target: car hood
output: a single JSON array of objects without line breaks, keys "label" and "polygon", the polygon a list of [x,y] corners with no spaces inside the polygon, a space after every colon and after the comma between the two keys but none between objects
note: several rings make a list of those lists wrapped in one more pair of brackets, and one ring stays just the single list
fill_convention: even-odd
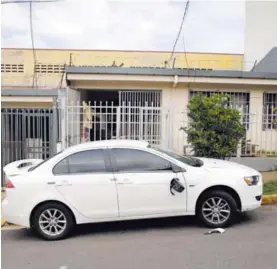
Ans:
[{"label": "car hood", "polygon": [[10,176],[19,175],[26,173],[32,167],[42,162],[44,160],[42,159],[22,159],[24,160],[20,160],[12,162],[4,166],[3,170],[6,176]]},{"label": "car hood", "polygon": [[233,162],[225,160],[214,159],[210,158],[196,158],[199,159],[203,162],[203,166],[201,167],[208,169],[215,169],[232,170],[233,172],[237,171],[237,172],[241,171],[245,176],[256,175],[260,173],[256,170],[250,167]]}]

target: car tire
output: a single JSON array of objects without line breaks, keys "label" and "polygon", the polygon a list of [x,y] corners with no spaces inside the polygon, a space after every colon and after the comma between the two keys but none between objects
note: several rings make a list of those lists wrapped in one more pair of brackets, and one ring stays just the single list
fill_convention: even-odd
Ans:
[{"label": "car tire", "polygon": [[218,190],[214,190],[216,191],[211,191],[206,193],[201,197],[199,202],[197,206],[197,215],[201,222],[206,226],[210,228],[223,228],[229,226],[234,222],[237,212],[237,204],[234,198],[228,193],[224,191]]},{"label": "car tire", "polygon": [[75,226],[75,220],[73,215],[71,211],[65,206],[59,203],[51,202],[42,205],[37,208],[34,213],[32,219],[32,226],[37,234],[41,237],[47,240],[57,240],[64,239],[69,236]]}]

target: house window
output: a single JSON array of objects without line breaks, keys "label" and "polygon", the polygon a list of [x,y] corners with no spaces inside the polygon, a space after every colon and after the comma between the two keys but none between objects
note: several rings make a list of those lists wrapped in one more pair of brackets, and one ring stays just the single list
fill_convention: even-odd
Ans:
[{"label": "house window", "polygon": [[244,125],[246,129],[249,129],[249,110],[250,98],[250,94],[246,92],[233,92],[205,91],[191,90],[190,93],[190,99],[193,95],[198,94],[202,94],[209,97],[214,94],[226,94],[230,96],[229,102],[229,106],[231,106],[239,110],[241,114],[241,121],[243,125]]},{"label": "house window", "polygon": [[54,65],[52,64],[36,64],[35,67],[35,72],[38,73],[56,74],[60,74],[64,72],[64,67],[66,66],[59,64]]},{"label": "house window", "polygon": [[24,65],[22,64],[1,64],[1,72],[6,73],[23,73],[24,71]]},{"label": "house window", "polygon": [[277,129],[277,111],[274,109],[277,109],[277,93],[264,93],[263,96],[263,129]]}]

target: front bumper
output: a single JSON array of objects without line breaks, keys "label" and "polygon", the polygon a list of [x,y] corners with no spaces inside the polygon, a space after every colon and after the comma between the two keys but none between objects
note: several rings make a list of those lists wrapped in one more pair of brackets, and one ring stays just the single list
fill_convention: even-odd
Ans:
[{"label": "front bumper", "polygon": [[262,199],[263,187],[262,183],[258,183],[260,184],[256,186],[246,186],[244,189],[243,194],[242,192],[240,196],[241,198],[241,206],[242,204],[241,211],[243,212],[253,210],[258,208],[261,207],[262,203]]}]

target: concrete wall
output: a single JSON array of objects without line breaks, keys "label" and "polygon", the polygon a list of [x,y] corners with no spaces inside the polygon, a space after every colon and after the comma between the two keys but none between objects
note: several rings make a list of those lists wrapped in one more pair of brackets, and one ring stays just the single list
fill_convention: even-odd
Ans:
[{"label": "concrete wall", "polygon": [[[116,51],[78,50],[57,50],[36,49],[37,63],[44,65],[47,69],[46,73],[37,73],[37,81],[38,87],[43,88],[58,87],[62,79],[62,72],[58,73],[50,73],[50,65],[57,65],[60,72],[65,64],[80,65],[111,66],[115,60],[117,65],[124,63],[124,67],[136,66],[143,67],[149,66],[164,67],[164,62],[170,58],[170,52]],[[9,86],[17,87],[28,86],[32,86],[34,65],[33,64],[33,57],[32,50],[28,49],[1,49],[1,64],[17,65],[22,64],[24,67],[24,72],[1,72],[2,87]],[[243,56],[235,54],[222,54],[200,53],[187,53],[188,62],[190,68],[234,69],[237,70],[242,70],[242,64]],[[186,68],[186,61],[184,53],[176,53],[175,67]]]},{"label": "concrete wall", "polygon": [[275,92],[274,90],[268,91],[264,89],[259,89],[253,90],[253,88],[250,92],[250,123],[249,128],[247,132],[247,139],[251,139],[251,144],[258,145],[257,150],[261,150],[270,151],[274,150],[277,151],[277,129],[268,129],[262,130],[263,123],[263,119],[262,115],[263,111],[263,95],[265,91],[270,92]]},{"label": "concrete wall", "polygon": [[4,108],[52,108],[53,106],[53,97],[41,97],[35,96],[37,97],[29,96],[1,96],[1,107]]},{"label": "concrete wall", "polygon": [[109,81],[73,81],[72,86],[81,90],[82,89],[110,89],[121,90],[125,89],[132,90],[162,90],[162,134],[164,146],[170,147],[182,154],[184,145],[187,145],[185,133],[179,128],[186,126],[188,122],[187,113],[187,105],[189,101],[189,89],[210,91],[219,90],[217,91],[240,92],[250,92],[250,124],[249,129],[247,132],[247,139],[250,139],[252,144],[259,145],[255,150],[277,151],[277,130],[262,130],[263,95],[264,91],[271,91],[266,88],[261,88],[253,86],[241,85],[243,86],[221,85],[215,85],[205,84],[199,85],[195,84],[191,85],[184,84],[180,84],[176,87],[173,87],[173,83],[165,83],[133,82],[127,81],[123,82]]},{"label": "concrete wall", "polygon": [[245,13],[245,38],[244,61],[244,70],[248,71],[252,68],[256,60],[260,61],[272,48],[277,46],[277,1],[258,1],[246,0]]}]

